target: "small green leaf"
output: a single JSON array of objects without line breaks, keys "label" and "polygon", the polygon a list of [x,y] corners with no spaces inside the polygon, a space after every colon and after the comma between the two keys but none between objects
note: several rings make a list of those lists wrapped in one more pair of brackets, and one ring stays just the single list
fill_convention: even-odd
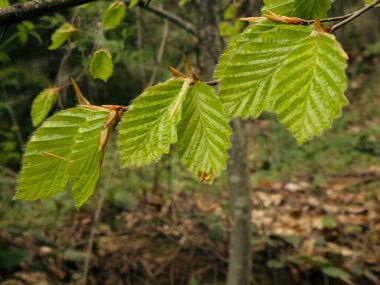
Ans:
[{"label": "small green leaf", "polygon": [[263,0],[266,5],[263,10],[264,13],[267,10],[277,14],[286,16],[295,17],[299,17],[305,19],[318,19],[325,18],[329,9],[331,8],[331,0]]},{"label": "small green leaf", "polygon": [[211,182],[213,177],[219,174],[221,170],[225,168],[227,157],[227,150],[230,145],[230,140],[231,130],[228,123],[229,120],[223,111],[223,106],[216,96],[214,88],[202,82],[197,82],[190,87],[182,106],[182,113],[181,120],[177,127],[179,140],[175,146],[178,150],[181,160],[188,170],[197,175],[209,176],[207,180]]},{"label": "small green leaf", "polygon": [[0,8],[5,8],[9,6],[10,6],[10,4],[8,0],[0,0]]},{"label": "small green leaf", "polygon": [[38,39],[38,34],[33,31],[34,27],[34,25],[32,22],[28,21],[22,21],[21,23],[17,24],[17,34],[19,38],[21,44],[24,45],[28,41],[29,37],[29,35],[31,35]]},{"label": "small green leaf", "polygon": [[281,269],[285,267],[287,265],[282,261],[274,259],[267,261],[267,266],[272,269]]},{"label": "small green leaf", "polygon": [[0,51],[0,63],[8,63],[10,61],[10,57],[9,57],[8,53],[7,53],[4,51]]},{"label": "small green leaf", "polygon": [[22,24],[23,25],[27,28],[28,31],[32,31],[34,28],[34,24],[32,22],[28,21],[23,21]]},{"label": "small green leaf", "polygon": [[[99,155],[100,135],[110,112],[99,110],[92,110],[82,107],[75,107],[57,113],[44,122],[35,132],[27,145],[24,157],[15,199],[25,199],[30,200],[43,199],[55,195],[59,192],[64,190],[69,180],[72,187],[77,207],[80,207],[87,198],[92,194],[99,175],[100,163],[98,159]],[[83,178],[78,176],[83,174]]]},{"label": "small green leaf", "polygon": [[153,161],[159,160],[163,154],[169,153],[170,145],[177,142],[177,136],[176,127],[181,115],[181,101],[187,91],[186,85],[186,81],[180,80],[168,80],[166,82],[150,87],[134,100],[129,111],[125,113],[120,127],[119,136],[119,146],[121,157],[122,167],[146,165]]},{"label": "small green leaf", "polygon": [[49,50],[53,50],[58,49],[61,45],[65,43],[73,33],[77,32],[77,30],[72,24],[68,23],[65,23],[62,25],[55,31],[51,37],[52,43],[49,47]]},{"label": "small green leaf", "polygon": [[131,0],[129,5],[129,9],[131,9],[136,6],[139,2],[141,0]]},{"label": "small green leaf", "polygon": [[37,95],[33,102],[32,107],[31,114],[33,126],[36,127],[42,123],[45,119],[52,108],[55,104],[59,95],[59,89],[57,88],[46,88],[41,92]]},{"label": "small green leaf", "polygon": [[325,267],[327,268],[322,268],[322,273],[327,276],[339,279],[346,281],[346,280],[349,281],[351,277],[350,274],[343,270],[339,268],[333,267]]},{"label": "small green leaf", "polygon": [[323,218],[322,223],[323,228],[332,230],[333,229],[337,227],[337,223],[335,219],[334,218],[330,216],[327,216]]},{"label": "small green leaf", "polygon": [[90,72],[93,78],[96,79],[98,78],[106,82],[113,72],[113,64],[112,57],[110,53],[107,49],[100,49],[93,54],[91,58],[90,65]]},{"label": "small green leaf", "polygon": [[[369,5],[375,2],[373,1],[375,0],[365,0],[365,5]],[[380,4],[378,4],[374,7],[380,7]]]},{"label": "small green leaf", "polygon": [[113,3],[106,9],[106,10],[103,15],[102,20],[103,26],[105,30],[109,30],[117,28],[122,22],[126,14],[126,7],[124,3],[125,2],[118,1]]}]

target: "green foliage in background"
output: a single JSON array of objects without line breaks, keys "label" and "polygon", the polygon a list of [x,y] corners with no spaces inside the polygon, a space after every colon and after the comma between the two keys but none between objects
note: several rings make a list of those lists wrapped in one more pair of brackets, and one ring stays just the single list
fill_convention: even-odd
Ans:
[{"label": "green foliage in background", "polygon": [[124,2],[119,1],[121,2],[115,2],[111,4],[103,14],[102,22],[105,30],[109,30],[117,28],[122,22],[126,14],[126,7],[124,3]]},{"label": "green foliage in background", "polygon": [[53,34],[51,37],[52,44],[49,47],[50,50],[54,50],[57,49],[63,45],[69,38],[73,33],[77,32],[77,30],[72,24],[68,23],[65,23],[59,27]]},{"label": "green foliage in background", "polygon": [[93,78],[96,79],[98,78],[106,82],[112,74],[113,72],[113,65],[112,56],[108,50],[106,49],[100,49],[93,54],[91,58],[90,65],[90,72]]}]

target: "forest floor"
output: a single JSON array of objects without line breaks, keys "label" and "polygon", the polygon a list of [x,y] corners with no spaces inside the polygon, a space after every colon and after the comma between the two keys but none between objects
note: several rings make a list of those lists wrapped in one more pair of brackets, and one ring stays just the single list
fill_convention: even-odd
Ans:
[{"label": "forest floor", "polygon": [[[66,217],[62,226],[45,239],[27,232],[0,231],[0,239],[10,245],[12,255],[24,254],[21,262],[8,270],[4,267],[0,277],[5,278],[0,285],[23,284],[81,284],[89,238],[91,230],[95,231],[94,246],[87,284],[137,284],[164,284],[169,285],[224,284],[227,268],[228,238],[228,205],[219,202],[227,200],[227,192],[215,193],[203,192],[180,193],[169,200],[152,194],[141,200],[135,210],[126,211],[105,205],[104,217],[114,216],[112,223],[105,219],[95,227],[92,223],[92,212],[78,212]],[[262,181],[251,192],[254,208],[252,219],[255,228],[252,240],[254,284],[379,284],[380,264],[380,191],[368,186],[380,179],[380,169],[373,168],[366,171],[326,177],[325,186],[314,187],[310,177],[305,177],[285,183]],[[329,282],[326,276],[335,277]]]}]

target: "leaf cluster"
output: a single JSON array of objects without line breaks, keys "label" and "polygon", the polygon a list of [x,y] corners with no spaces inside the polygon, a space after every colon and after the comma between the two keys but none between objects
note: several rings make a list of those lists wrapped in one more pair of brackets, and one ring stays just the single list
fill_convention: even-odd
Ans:
[{"label": "leaf cluster", "polygon": [[[157,161],[174,147],[177,151],[183,164],[202,181],[211,182],[225,168],[231,132],[228,122],[232,117],[257,118],[265,111],[274,113],[301,144],[330,128],[334,119],[340,116],[342,107],[349,103],[343,93],[347,87],[346,64],[348,57],[335,37],[323,28],[317,19],[325,17],[331,6],[331,0],[265,0],[264,17],[258,18],[255,24],[249,26],[231,42],[221,57],[215,72],[215,78],[218,82],[218,95],[212,86],[199,80],[185,59],[186,75],[172,68],[173,78],[148,88],[127,107],[110,105],[90,106],[77,87],[76,91],[81,106],[59,112],[44,122],[31,138],[26,149],[16,198],[29,199],[47,198],[64,189],[67,183],[71,185],[78,208],[93,192],[98,178],[104,150],[109,134],[120,119],[119,130],[119,149],[122,167],[136,167]],[[113,71],[112,55],[108,49],[100,45],[91,56],[89,70],[92,77],[107,81]],[[50,88],[40,92],[33,105],[32,114],[34,126],[39,125],[48,114],[59,95],[56,88]],[[111,30],[120,26],[126,14],[127,8],[124,2],[116,1],[109,5],[101,17],[104,30]],[[63,45],[77,30],[71,23],[65,23],[52,34],[52,44],[48,49],[56,49]],[[306,22],[302,19],[317,20],[311,25],[298,25]],[[130,9],[139,2],[131,1]]]}]

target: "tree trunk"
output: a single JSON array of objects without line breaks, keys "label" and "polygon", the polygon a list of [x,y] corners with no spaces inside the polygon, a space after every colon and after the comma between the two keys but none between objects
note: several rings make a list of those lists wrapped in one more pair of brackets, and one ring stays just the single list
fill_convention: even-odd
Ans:
[{"label": "tree trunk", "polygon": [[[236,118],[231,121],[231,126],[233,130],[233,134],[231,138],[232,145],[229,151],[229,159],[227,168],[229,180],[231,210],[230,226],[229,263],[227,279],[227,285],[249,285],[251,281],[251,263],[252,259],[251,246],[252,231],[251,222],[252,202],[250,194],[249,175],[247,152],[247,148],[243,123],[240,119]],[[240,8],[239,16],[248,16],[253,15],[260,10],[261,5],[256,1],[247,1],[243,2]]]},{"label": "tree trunk", "polygon": [[[229,248],[229,265],[227,281],[227,285],[249,285],[251,277],[251,211],[252,205],[250,196],[249,175],[247,160],[245,138],[242,122],[238,119],[233,119],[231,125],[233,132],[231,139],[232,145],[229,151],[230,158],[228,164],[228,172],[230,192],[230,196],[232,208],[231,216],[231,234]],[[223,42],[220,37],[218,27],[218,2],[215,0],[198,0],[197,2],[200,8],[201,16],[198,29],[202,55],[202,77],[210,79],[213,73],[215,66],[224,47]]]},{"label": "tree trunk", "polygon": [[230,157],[227,168],[228,172],[230,192],[230,196],[232,209],[230,240],[229,251],[229,263],[227,285],[249,285],[251,277],[251,219],[252,203],[250,195],[249,176],[246,149],[246,143],[244,130],[242,122],[237,117],[231,121],[231,126],[234,132],[231,138],[232,147],[229,152]]}]

